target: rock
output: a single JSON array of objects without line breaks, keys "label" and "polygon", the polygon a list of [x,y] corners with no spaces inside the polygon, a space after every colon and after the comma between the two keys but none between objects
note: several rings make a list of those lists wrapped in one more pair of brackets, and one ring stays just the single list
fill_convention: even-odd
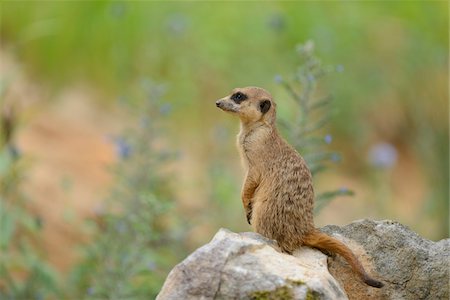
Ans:
[{"label": "rock", "polygon": [[341,257],[328,258],[329,268],[331,273],[345,289],[349,299],[445,299],[449,299],[450,239],[434,242],[424,239],[401,224],[391,221],[377,221],[361,220],[342,227],[334,226],[326,226],[321,230],[345,242],[357,253],[368,272],[375,269],[374,277],[381,280],[386,285],[381,289],[369,288],[358,279]]},{"label": "rock", "polygon": [[296,257],[279,252],[275,243],[255,233],[245,233],[237,234],[221,228],[211,242],[198,249],[172,270],[168,276],[157,298],[158,300],[169,299],[291,299],[348,299],[343,290],[327,270],[326,256],[319,251],[304,247],[295,252]]},{"label": "rock", "polygon": [[322,230],[347,244],[358,257],[368,273],[386,285],[380,289],[373,288],[364,284],[338,254],[327,261],[332,277],[328,271],[326,256],[314,249],[303,247],[290,256],[279,252],[275,242],[267,239],[255,233],[245,233],[237,234],[221,228],[211,242],[198,249],[171,271],[157,299],[330,299],[449,299],[450,239],[434,242],[422,238],[401,224],[390,221],[374,221],[365,220],[354,222],[346,226],[325,226]]}]

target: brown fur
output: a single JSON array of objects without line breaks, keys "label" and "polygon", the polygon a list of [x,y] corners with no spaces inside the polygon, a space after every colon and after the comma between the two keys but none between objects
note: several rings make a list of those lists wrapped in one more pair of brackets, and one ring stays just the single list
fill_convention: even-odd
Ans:
[{"label": "brown fur", "polygon": [[[314,247],[325,251],[329,250],[343,256],[366,284],[376,287],[383,287],[382,283],[370,278],[358,260],[348,247],[341,242],[315,229],[313,219],[314,192],[312,182],[312,176],[303,158],[279,134],[276,127],[276,105],[269,93],[263,89],[255,87],[247,87],[233,90],[232,94],[217,101],[216,105],[223,110],[239,116],[241,125],[237,143],[246,174],[242,192],[242,200],[248,221],[257,232],[269,238],[276,240],[282,251],[290,254],[303,245]],[[233,100],[231,96],[239,92],[248,98],[241,102]],[[261,106],[265,100],[269,100],[271,105],[268,111],[264,113]]]}]

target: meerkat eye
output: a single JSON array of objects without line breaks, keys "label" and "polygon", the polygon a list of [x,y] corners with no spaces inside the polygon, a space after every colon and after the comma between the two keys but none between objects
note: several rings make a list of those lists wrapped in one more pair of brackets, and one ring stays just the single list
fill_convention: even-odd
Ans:
[{"label": "meerkat eye", "polygon": [[238,92],[234,93],[231,97],[231,98],[235,103],[239,104],[243,101],[247,99],[247,96],[244,94],[240,92]]}]

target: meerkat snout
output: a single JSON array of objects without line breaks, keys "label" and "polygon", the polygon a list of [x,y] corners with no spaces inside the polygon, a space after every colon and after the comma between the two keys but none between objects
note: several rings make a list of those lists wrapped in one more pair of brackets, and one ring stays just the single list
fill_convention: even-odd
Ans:
[{"label": "meerkat snout", "polygon": [[229,99],[226,97],[216,101],[216,106],[224,111],[233,113],[237,113],[239,109],[239,106],[234,103]]}]

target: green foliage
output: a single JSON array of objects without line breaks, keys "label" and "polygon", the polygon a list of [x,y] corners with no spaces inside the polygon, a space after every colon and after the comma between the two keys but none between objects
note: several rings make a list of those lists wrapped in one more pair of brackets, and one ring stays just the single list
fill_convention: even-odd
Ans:
[{"label": "green foliage", "polygon": [[[324,128],[329,122],[332,114],[332,107],[333,99],[330,95],[317,97],[317,87],[319,80],[334,71],[342,71],[342,67],[323,66],[321,62],[314,54],[314,45],[312,41],[309,41],[304,44],[297,46],[297,51],[301,61],[301,64],[296,71],[293,78],[293,83],[284,80],[281,76],[277,75],[274,79],[281,84],[289,94],[296,104],[296,116],[294,122],[287,122],[280,118],[280,124],[287,133],[289,140],[293,145],[303,156],[314,176],[321,172],[326,170],[329,164],[338,162],[340,158],[338,154],[332,151],[328,151],[326,146],[331,143],[332,139],[331,135],[320,136],[320,130]],[[316,201],[315,212],[317,213],[328,203],[337,196],[344,196],[353,195],[353,192],[345,188],[342,188],[337,190],[324,192],[317,195],[315,201]]]},{"label": "green foliage", "polygon": [[2,125],[1,132],[2,138],[0,152],[0,299],[16,300],[29,299],[57,299],[60,294],[59,285],[56,272],[46,263],[45,255],[39,249],[42,225],[40,219],[29,211],[29,199],[23,190],[23,182],[28,165],[26,161],[20,154],[12,142],[16,120],[2,111]]},{"label": "green foliage", "polygon": [[93,238],[92,244],[88,245],[86,259],[73,274],[73,281],[77,283],[78,289],[70,294],[86,299],[148,299],[156,296],[168,271],[178,259],[177,255],[183,248],[178,238],[181,233],[175,226],[179,218],[173,210],[173,194],[168,177],[168,173],[164,170],[173,158],[175,153],[168,152],[160,145],[165,142],[161,140],[162,129],[158,124],[162,112],[168,109],[161,101],[163,87],[147,82],[143,85],[147,90],[148,100],[134,102],[133,112],[140,124],[126,131],[124,135],[115,140],[120,161],[115,168],[116,180],[115,185],[107,202],[108,206],[98,225],[98,231]]}]

